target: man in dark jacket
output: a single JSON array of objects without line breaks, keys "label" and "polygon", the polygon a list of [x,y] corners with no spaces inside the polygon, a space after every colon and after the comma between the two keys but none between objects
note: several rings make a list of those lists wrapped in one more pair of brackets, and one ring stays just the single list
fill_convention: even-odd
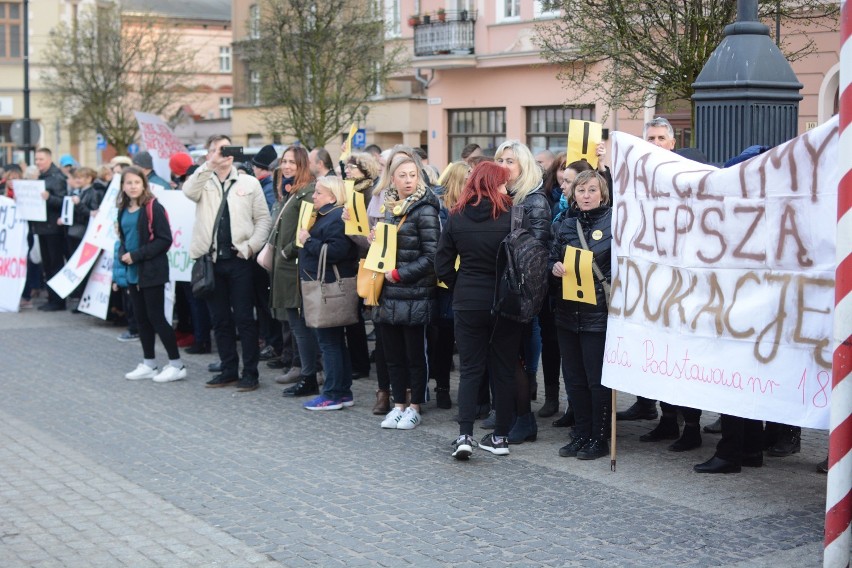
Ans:
[{"label": "man in dark jacket", "polygon": [[271,214],[273,206],[276,202],[276,196],[273,182],[272,165],[278,158],[277,152],[273,145],[266,145],[251,159],[252,172],[254,176],[260,183],[263,190],[267,205]]},{"label": "man in dark jacket", "polygon": [[[46,201],[47,217],[46,222],[33,222],[31,226],[33,233],[39,236],[39,242],[45,279],[49,280],[60,271],[65,261],[65,232],[63,227],[58,224],[62,208],[63,200],[67,193],[67,182],[65,177],[57,166],[53,163],[51,150],[47,148],[39,148],[35,155],[35,162],[40,174],[38,179],[45,182],[45,189],[42,193],[42,198]],[[40,311],[63,311],[66,307],[64,299],[59,297],[54,290],[48,287],[48,302],[40,307]]]}]

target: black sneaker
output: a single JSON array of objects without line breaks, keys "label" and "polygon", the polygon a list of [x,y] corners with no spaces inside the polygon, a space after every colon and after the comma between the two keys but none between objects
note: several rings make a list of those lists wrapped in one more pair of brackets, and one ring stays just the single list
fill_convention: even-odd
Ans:
[{"label": "black sneaker", "polygon": [[445,409],[452,409],[452,402],[450,394],[449,389],[445,388],[435,388],[436,398],[436,404],[438,408]]},{"label": "black sneaker", "polygon": [[472,450],[476,445],[476,443],[470,435],[460,435],[457,440],[453,443],[454,451],[452,455],[455,459],[463,461],[468,459],[472,454]]},{"label": "black sneaker", "polygon": [[263,348],[259,353],[259,361],[265,361],[273,359],[279,356],[271,345],[270,345]]},{"label": "black sneaker", "polygon": [[237,392],[249,392],[257,390],[259,387],[259,381],[257,377],[247,377],[243,376],[239,381],[236,386],[237,386]]},{"label": "black sneaker", "polygon": [[222,373],[215,376],[205,384],[205,388],[220,388],[230,386],[235,384],[238,382],[238,378],[236,376],[228,375]]},{"label": "black sneaker", "polygon": [[310,376],[301,376],[299,382],[288,388],[283,390],[282,395],[285,397],[299,397],[315,395],[319,395],[319,388],[315,374]]},{"label": "black sneaker", "polygon": [[493,454],[502,456],[509,455],[509,446],[507,436],[500,437],[494,436],[492,432],[485,435],[479,443],[480,448]]},{"label": "black sneaker", "polygon": [[266,366],[271,369],[282,369],[287,366],[283,360],[279,357],[280,358],[274,358],[270,360],[266,361]]},{"label": "black sneaker", "polygon": [[608,455],[609,451],[606,440],[593,439],[581,449],[577,453],[576,457],[581,460],[593,460]]},{"label": "black sneaker", "polygon": [[196,343],[184,349],[185,353],[190,354],[207,354],[211,353],[211,347],[210,343],[200,342],[202,343]]},{"label": "black sneaker", "polygon": [[586,446],[590,441],[590,439],[582,436],[579,436],[572,438],[571,442],[559,449],[559,456],[564,457],[576,457],[578,452]]}]

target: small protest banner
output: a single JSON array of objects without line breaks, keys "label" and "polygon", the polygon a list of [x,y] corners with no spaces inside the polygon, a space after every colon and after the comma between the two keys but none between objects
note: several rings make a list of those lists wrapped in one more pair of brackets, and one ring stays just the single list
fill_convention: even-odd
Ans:
[{"label": "small protest banner", "polygon": [[167,211],[173,239],[171,247],[168,252],[170,272],[170,280],[177,281],[189,282],[191,278],[191,270],[194,262],[190,256],[190,244],[195,220],[196,204],[179,191],[172,191],[155,185],[154,194]]},{"label": "small protest banner", "polygon": [[384,273],[395,269],[397,242],[397,226],[389,223],[380,222],[375,225],[375,238],[369,249],[365,260],[364,267],[370,270],[377,272]]},{"label": "small protest banner", "polygon": [[45,182],[42,180],[15,180],[14,185],[15,203],[20,213],[20,218],[31,221],[47,221],[46,201],[43,199],[42,194],[45,190]]},{"label": "small protest banner", "polygon": [[598,165],[597,146],[602,140],[602,123],[574,119],[569,121],[566,157],[566,165],[584,158],[595,169]]},{"label": "small protest banner", "polygon": [[115,175],[112,180],[107,190],[96,215],[93,219],[94,227],[91,232],[87,231],[86,235],[87,242],[93,244],[99,248],[112,251],[114,242],[118,238],[115,226],[118,212],[117,205],[117,199],[120,191],[121,183],[121,175]]},{"label": "small protest banner", "polygon": [[[27,245],[28,224],[16,206],[16,202],[6,196],[0,196],[0,312],[18,312],[26,280],[28,243]],[[20,181],[16,180],[15,185],[16,193]]]},{"label": "small protest banner", "polygon": [[74,204],[72,196],[65,196],[63,200],[62,208],[60,217],[63,225],[66,226],[73,226],[74,222]]},{"label": "small protest banner", "polygon": [[[309,231],[313,224],[315,219],[313,204],[307,201],[302,201],[301,203],[297,226],[299,230],[307,230]],[[295,245],[302,249],[303,245],[299,239],[297,234]]]},{"label": "small protest banner", "polygon": [[832,320],[834,308],[838,125],[837,116],[825,124],[748,161],[724,170],[693,162],[624,133],[615,133],[613,157],[612,290],[602,382],[608,387],[675,404],[755,419],[814,428],[828,428],[832,375]]},{"label": "small protest banner", "polygon": [[369,236],[369,225],[364,196],[363,194],[354,190],[354,180],[345,180],[346,204],[349,219],[345,221],[345,235]]},{"label": "small protest banner", "polygon": [[169,158],[173,155],[180,152],[187,152],[186,147],[174,133],[167,123],[158,116],[153,114],[136,111],[134,114],[139,125],[142,141],[147,151],[151,154],[155,172],[165,180],[171,179],[171,172],[169,166]]}]

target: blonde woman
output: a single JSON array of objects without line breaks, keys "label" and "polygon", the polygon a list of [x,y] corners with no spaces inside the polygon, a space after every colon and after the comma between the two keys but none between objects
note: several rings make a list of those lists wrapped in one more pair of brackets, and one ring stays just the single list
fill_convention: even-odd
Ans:
[{"label": "blonde woman", "polygon": [[[358,250],[354,242],[345,235],[342,217],[345,200],[344,182],[335,176],[325,176],[317,179],[312,198],[317,217],[310,231],[299,229],[296,238],[303,245],[298,254],[299,277],[303,281],[315,280],[318,271],[320,252],[327,245],[327,267],[325,275],[325,282],[334,282],[336,276],[330,266],[336,266],[341,278],[351,278],[357,276]],[[345,326],[338,326],[329,328],[309,329],[316,337],[322,355],[324,375],[322,394],[302,405],[309,410],[335,410],[354,405],[351,387],[352,383],[352,368],[344,336]]]},{"label": "blonde woman", "polygon": [[[533,236],[549,247],[551,236],[551,207],[543,184],[542,171],[528,147],[517,140],[508,140],[499,146],[495,154],[495,162],[509,173],[507,187],[515,206],[522,206],[524,214],[524,225]],[[529,402],[536,397],[537,385],[536,378],[542,343],[538,319],[534,319],[524,335],[523,349],[518,349],[523,355],[523,369],[517,373],[517,387],[516,409],[517,419],[508,436],[509,444],[519,444],[525,441],[535,441],[537,434],[537,425]]]}]

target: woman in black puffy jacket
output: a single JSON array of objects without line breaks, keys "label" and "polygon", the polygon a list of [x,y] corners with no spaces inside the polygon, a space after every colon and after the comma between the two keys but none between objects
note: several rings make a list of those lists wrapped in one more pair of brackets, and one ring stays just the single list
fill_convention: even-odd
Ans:
[{"label": "woman in black puffy jacket", "polygon": [[[379,326],[395,405],[381,423],[383,428],[402,429],[413,429],[421,422],[420,405],[424,402],[427,379],[427,370],[425,350],[425,331],[433,316],[437,284],[434,267],[435,252],[440,234],[439,201],[425,183],[417,156],[405,151],[397,151],[389,160],[383,178],[386,193],[384,221],[397,226],[396,269],[387,272],[378,305],[373,312],[373,322]],[[405,407],[406,391],[411,388],[411,406]]]},{"label": "woman in black puffy jacket", "polygon": [[[608,312],[605,286],[595,275],[595,304],[560,299],[556,301],[556,326],[569,395],[575,414],[575,426],[571,442],[559,450],[559,456],[593,460],[607,455],[607,422],[610,410],[610,389],[601,384]],[[552,246],[549,263],[554,277],[561,278],[567,273],[563,262],[567,246],[584,249],[580,236],[581,231],[597,265],[609,285],[611,278],[611,222],[612,210],[609,206],[609,190],[603,177],[595,171],[587,171],[577,174],[572,187],[573,206],[577,211],[576,217],[566,217],[561,224]]]},{"label": "woman in black puffy jacket", "polygon": [[[548,247],[551,239],[551,207],[542,179],[543,172],[527,146],[516,140],[508,140],[499,146],[495,154],[495,162],[509,171],[508,190],[515,206],[522,206],[524,211],[524,225],[532,235]],[[530,402],[536,396],[537,386],[536,377],[541,351],[542,340],[538,321],[534,319],[524,332],[523,367],[517,374],[516,414],[517,419],[508,436],[509,444],[519,444],[525,441],[535,441],[537,434],[537,426]]]}]

